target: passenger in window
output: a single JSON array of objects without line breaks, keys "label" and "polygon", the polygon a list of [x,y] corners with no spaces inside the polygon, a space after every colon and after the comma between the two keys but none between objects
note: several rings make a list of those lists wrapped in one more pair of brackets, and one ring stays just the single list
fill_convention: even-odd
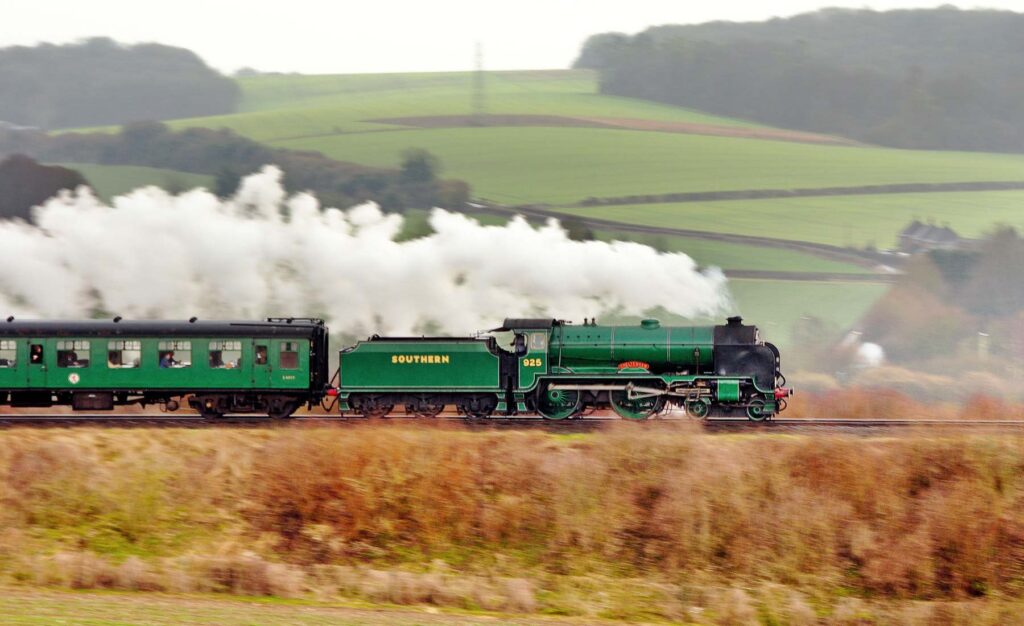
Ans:
[{"label": "passenger in window", "polygon": [[268,352],[266,346],[256,346],[254,358],[255,365],[266,365],[267,363]]},{"label": "passenger in window", "polygon": [[122,358],[121,351],[117,350],[113,350],[108,352],[108,367],[112,367],[117,368],[121,367],[122,363]]},{"label": "passenger in window", "polygon": [[179,363],[174,358],[174,351],[166,351],[161,357],[159,363],[159,368],[172,368]]},{"label": "passenger in window", "polygon": [[80,367],[81,365],[78,358],[77,352],[71,350],[66,357],[66,367]]},{"label": "passenger in window", "polygon": [[42,345],[38,344],[32,344],[30,352],[30,362],[34,364],[39,364],[43,363],[43,349]]},{"label": "passenger in window", "polygon": [[210,351],[209,360],[209,364],[211,368],[222,368],[225,366],[223,361],[222,352],[218,350]]}]

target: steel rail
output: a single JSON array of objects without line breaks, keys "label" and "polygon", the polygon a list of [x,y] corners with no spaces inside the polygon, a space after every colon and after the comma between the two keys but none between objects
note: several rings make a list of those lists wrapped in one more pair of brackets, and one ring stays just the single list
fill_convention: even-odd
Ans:
[{"label": "steel rail", "polygon": [[205,428],[210,427],[264,427],[353,425],[395,423],[430,425],[435,424],[463,424],[470,427],[538,427],[576,430],[595,429],[612,423],[669,424],[693,423],[712,431],[760,431],[805,429],[830,430],[933,428],[989,428],[1024,429],[1024,420],[916,419],[780,418],[755,422],[743,417],[714,417],[702,420],[689,418],[681,413],[644,420],[631,420],[613,416],[589,416],[582,419],[547,420],[538,416],[496,417],[477,419],[464,418],[453,414],[436,418],[422,418],[401,414],[386,418],[370,419],[355,417],[307,415],[284,420],[277,420],[264,416],[250,416],[242,415],[208,419],[195,415],[113,414],[0,414],[0,428],[22,427],[72,427],[76,426]]}]

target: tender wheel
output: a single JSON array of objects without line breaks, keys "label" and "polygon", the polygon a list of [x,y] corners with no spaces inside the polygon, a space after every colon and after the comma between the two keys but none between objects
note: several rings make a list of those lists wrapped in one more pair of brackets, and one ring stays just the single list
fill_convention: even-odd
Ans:
[{"label": "tender wheel", "polygon": [[710,403],[704,399],[688,401],[685,406],[686,411],[689,416],[696,419],[706,419],[710,412]]},{"label": "tender wheel", "polygon": [[548,384],[544,384],[538,391],[536,402],[537,411],[543,417],[550,420],[560,420],[573,417],[581,411],[581,395],[578,391],[551,389]]},{"label": "tender wheel", "polygon": [[753,399],[747,406],[746,412],[748,417],[751,421],[760,422],[765,420],[769,416],[765,408],[765,404],[764,400],[758,399]]},{"label": "tender wheel", "polygon": [[353,407],[362,417],[370,419],[383,418],[387,417],[394,410],[394,404],[389,402],[385,396],[377,395],[368,395],[353,398]]},{"label": "tender wheel", "polygon": [[445,405],[440,399],[426,397],[424,398],[418,398],[413,402],[406,404],[406,412],[418,418],[435,418],[444,410]]},{"label": "tender wheel", "polygon": [[497,401],[493,396],[483,395],[474,395],[468,397],[462,398],[457,405],[459,410],[467,417],[473,419],[483,419],[489,417],[493,412],[497,405]]},{"label": "tender wheel", "polygon": [[371,419],[382,419],[387,417],[394,410],[394,405],[390,404],[381,404],[362,410],[363,417]]},{"label": "tender wheel", "polygon": [[644,420],[656,413],[661,411],[664,406],[664,396],[651,396],[629,399],[629,391],[611,391],[609,395],[610,404],[615,412],[623,418],[634,420]]}]

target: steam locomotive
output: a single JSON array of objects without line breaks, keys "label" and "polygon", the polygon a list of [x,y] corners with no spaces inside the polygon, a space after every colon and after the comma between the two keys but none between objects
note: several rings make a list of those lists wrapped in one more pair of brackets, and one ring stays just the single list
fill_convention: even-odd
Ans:
[{"label": "steam locomotive", "polygon": [[230,413],[261,413],[285,419],[304,405],[310,408],[335,396],[341,415],[384,417],[402,406],[409,415],[434,418],[451,405],[468,418],[538,414],[548,420],[570,420],[607,407],[626,419],[645,420],[671,405],[685,409],[693,417],[740,414],[759,422],[781,412],[791,391],[785,387],[778,349],[760,339],[757,328],[736,317],[719,326],[665,327],[652,318],[633,326],[607,326],[590,319],[580,326],[553,319],[508,319],[499,327],[472,337],[373,337],[341,350],[336,378],[329,378],[328,333],[322,319],[272,318],[265,321],[89,321],[0,321],[0,405],[27,407],[69,405],[76,410],[102,411],[129,404],[154,404],[175,411],[183,399],[203,416],[211,419]]},{"label": "steam locomotive", "polygon": [[579,327],[555,319],[506,319],[501,326],[476,337],[373,337],[341,351],[338,394],[341,411],[369,417],[384,417],[403,404],[408,413],[431,418],[451,404],[470,419],[535,413],[552,421],[579,417],[598,409],[610,408],[624,419],[644,420],[672,405],[684,408],[693,418],[742,413],[755,422],[767,419],[784,409],[791,390],[786,388],[777,347],[760,339],[757,327],[743,324],[740,317],[731,317],[725,325],[694,327],[665,327],[652,318],[633,326],[604,326],[591,319]]}]

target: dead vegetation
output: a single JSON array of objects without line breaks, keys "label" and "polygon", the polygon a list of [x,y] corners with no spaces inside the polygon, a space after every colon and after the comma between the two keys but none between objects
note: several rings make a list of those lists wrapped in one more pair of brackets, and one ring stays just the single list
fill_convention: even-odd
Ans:
[{"label": "dead vegetation", "polygon": [[1021,437],[918,434],[894,438],[705,435],[690,427],[635,428],[635,424],[589,436],[512,432],[485,433],[393,425],[380,427],[261,430],[7,430],[0,433],[0,582],[72,587],[329,598],[352,597],[378,602],[633,618],[691,619],[714,614],[716,623],[745,623],[774,611],[781,623],[812,623],[818,617],[883,611],[879,602],[958,606],[966,602],[1016,602],[1024,589],[1024,441]]}]

